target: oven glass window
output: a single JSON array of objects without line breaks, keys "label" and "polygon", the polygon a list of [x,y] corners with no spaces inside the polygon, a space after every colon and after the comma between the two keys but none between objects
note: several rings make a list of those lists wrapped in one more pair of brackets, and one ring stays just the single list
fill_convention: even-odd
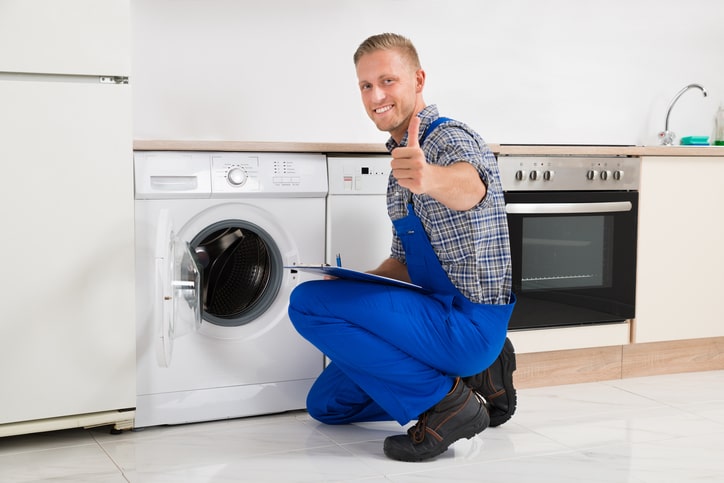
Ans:
[{"label": "oven glass window", "polygon": [[522,220],[522,241],[521,288],[522,292],[544,290],[560,290],[584,288],[605,288],[611,286],[613,269],[613,217],[609,215],[589,215],[582,216],[548,216],[526,217]]}]

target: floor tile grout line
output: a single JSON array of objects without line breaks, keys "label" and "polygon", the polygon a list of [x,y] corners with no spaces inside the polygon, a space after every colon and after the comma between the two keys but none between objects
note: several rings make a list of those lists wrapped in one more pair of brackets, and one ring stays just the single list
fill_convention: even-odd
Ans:
[{"label": "floor tile grout line", "polygon": [[130,483],[130,481],[127,477],[123,469],[120,465],[112,456],[96,437],[93,433],[89,431],[89,433],[96,444],[116,468],[119,472],[122,477],[125,481]]}]

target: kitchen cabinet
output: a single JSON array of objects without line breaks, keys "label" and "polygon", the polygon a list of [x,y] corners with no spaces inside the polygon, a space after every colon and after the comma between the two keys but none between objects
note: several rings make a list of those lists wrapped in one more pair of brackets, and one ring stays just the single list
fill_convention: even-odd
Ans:
[{"label": "kitchen cabinet", "polygon": [[0,383],[0,435],[105,424],[129,427],[135,405],[135,347],[132,132],[130,84],[126,82],[130,69],[130,9],[128,0],[64,0],[3,0],[0,12],[0,160],[4,169],[1,195],[3,235],[0,239],[3,273],[0,283]]},{"label": "kitchen cabinet", "polygon": [[724,191],[721,184],[724,179],[724,156],[643,156],[639,212],[636,316],[633,333],[633,343],[718,337],[724,336],[724,316],[722,312],[722,302],[724,295],[724,258],[721,254],[724,247],[724,224],[721,217],[724,210]]}]

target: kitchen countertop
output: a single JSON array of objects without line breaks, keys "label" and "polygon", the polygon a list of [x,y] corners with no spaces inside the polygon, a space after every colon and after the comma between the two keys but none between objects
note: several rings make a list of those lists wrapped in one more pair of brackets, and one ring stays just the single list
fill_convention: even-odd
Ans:
[{"label": "kitchen countertop", "polygon": [[716,146],[618,146],[558,146],[548,145],[544,146],[508,145],[490,145],[492,150],[498,155],[608,155],[613,156],[617,155],[630,156],[675,156],[679,157],[690,156],[724,156],[724,147]]},{"label": "kitchen countertop", "polygon": [[249,152],[299,152],[322,153],[387,153],[384,144],[344,143],[317,143],[295,142],[258,142],[201,140],[197,141],[169,140],[134,140],[134,150],[141,151],[222,151]]},{"label": "kitchen countertop", "polygon": [[[134,140],[134,151],[223,151],[256,152],[307,152],[330,153],[366,153],[375,154],[386,153],[384,144],[350,143],[314,143],[292,142],[263,142],[192,140]],[[586,155],[661,156],[724,156],[724,146],[594,146],[572,145],[511,145],[490,143],[489,147],[498,155]]]}]

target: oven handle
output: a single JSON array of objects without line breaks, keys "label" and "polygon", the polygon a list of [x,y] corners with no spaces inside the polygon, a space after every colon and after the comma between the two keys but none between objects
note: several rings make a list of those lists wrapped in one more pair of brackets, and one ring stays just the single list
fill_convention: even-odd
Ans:
[{"label": "oven handle", "polygon": [[569,214],[592,213],[626,212],[632,210],[632,203],[628,201],[623,201],[619,202],[572,203],[510,203],[506,204],[506,212],[509,214]]}]

